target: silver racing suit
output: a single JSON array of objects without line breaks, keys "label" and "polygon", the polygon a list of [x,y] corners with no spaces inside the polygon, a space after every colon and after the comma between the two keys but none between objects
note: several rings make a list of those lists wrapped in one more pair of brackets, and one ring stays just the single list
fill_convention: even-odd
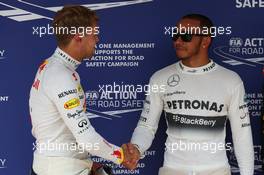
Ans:
[{"label": "silver racing suit", "polygon": [[168,128],[167,135],[166,147],[163,166],[160,170],[160,175],[179,174],[187,175],[192,174],[198,175],[200,174],[205,175],[210,174],[225,175],[231,173],[226,154],[226,150],[231,148],[230,143],[225,143],[226,131],[226,120],[229,119],[231,127],[235,153],[238,163],[241,175],[253,175],[254,167],[254,157],[250,119],[247,107],[243,82],[237,74],[217,64],[211,60],[207,65],[196,68],[191,68],[184,65],[180,61],[158,71],[151,77],[149,85],[159,87],[158,91],[152,88],[146,98],[140,119],[131,139],[132,143],[138,145],[141,154],[149,148],[154,138],[162,111],[164,111]]}]

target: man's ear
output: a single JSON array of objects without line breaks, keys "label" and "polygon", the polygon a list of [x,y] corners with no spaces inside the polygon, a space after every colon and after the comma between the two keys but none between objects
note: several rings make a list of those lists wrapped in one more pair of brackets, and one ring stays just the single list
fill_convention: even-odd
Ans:
[{"label": "man's ear", "polygon": [[77,42],[81,42],[82,40],[82,39],[81,35],[77,34],[75,34],[73,38],[74,41]]},{"label": "man's ear", "polygon": [[202,43],[202,47],[205,48],[209,48],[210,45],[212,41],[212,38],[209,36],[207,36],[203,38]]}]

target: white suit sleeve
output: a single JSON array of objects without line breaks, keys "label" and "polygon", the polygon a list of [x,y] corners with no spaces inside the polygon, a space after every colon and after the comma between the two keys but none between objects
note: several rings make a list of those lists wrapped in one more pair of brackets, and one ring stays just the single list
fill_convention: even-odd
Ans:
[{"label": "white suit sleeve", "polygon": [[250,123],[250,119],[248,111],[247,103],[245,99],[245,92],[244,87],[242,81],[234,90],[233,88],[229,109],[229,118],[232,132],[232,136],[234,145],[234,149],[240,170],[240,174],[243,175],[253,175],[254,171],[254,151],[252,137],[252,133]]},{"label": "white suit sleeve", "polygon": [[154,93],[154,89],[152,90],[151,91],[151,87],[158,85],[156,84],[155,84],[151,78],[149,83],[150,91],[146,97],[143,110],[140,117],[139,121],[136,127],[132,136],[131,143],[136,144],[138,147],[141,154],[143,154],[151,145],[158,127],[159,122],[161,113],[162,113],[163,107],[163,102],[158,91]]},{"label": "white suit sleeve", "polygon": [[112,144],[108,143],[103,137],[96,132],[85,113],[85,99],[83,91],[78,81],[74,81],[68,72],[61,72],[58,74],[53,76],[46,80],[45,85],[45,91],[49,97],[55,104],[61,116],[65,123],[76,139],[78,145],[82,146],[84,150],[88,152],[93,155],[98,156],[111,161],[117,164],[121,163],[123,159],[123,152],[121,148]]}]

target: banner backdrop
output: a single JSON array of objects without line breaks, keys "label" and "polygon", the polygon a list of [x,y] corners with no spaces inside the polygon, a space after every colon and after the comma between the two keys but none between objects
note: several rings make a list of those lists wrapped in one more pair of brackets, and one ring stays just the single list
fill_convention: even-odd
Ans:
[{"label": "banner backdrop", "polygon": [[[55,12],[66,4],[80,4],[95,10],[100,18],[100,41],[97,46],[96,54],[89,60],[85,60],[77,70],[81,77],[87,100],[87,114],[96,130],[108,140],[113,143],[119,145],[129,141],[140,116],[145,96],[141,90],[129,91],[122,91],[115,93],[106,92],[108,87],[123,88],[126,84],[135,87],[139,85],[143,86],[147,84],[150,77],[154,72],[177,61],[170,36],[173,28],[181,16],[191,13],[201,13],[211,18],[216,26],[222,26],[225,30],[223,34],[219,34],[215,37],[210,50],[210,57],[219,64],[238,73],[244,82],[248,98],[254,140],[255,154],[255,175],[263,174],[261,167],[262,162],[261,153],[261,106],[263,102],[262,94],[264,53],[264,34],[263,30],[264,24],[264,0],[225,0],[219,1],[205,0],[201,1],[193,0],[134,0],[130,1],[82,0],[59,0],[55,1],[19,0],[0,0],[0,72],[1,76],[0,97],[0,175],[27,175],[32,163],[32,155],[35,141],[31,134],[31,124],[28,107],[29,92],[39,64],[53,53],[56,47],[56,43],[52,32],[48,30]],[[152,146],[146,153],[145,159],[141,160],[137,169],[133,171],[129,171],[119,166],[113,166],[115,174],[127,174],[156,175],[163,162],[164,143],[166,138],[166,123],[162,114],[159,128]],[[233,174],[239,174],[239,169],[232,149],[228,154]],[[111,163],[95,157],[93,161],[102,162],[111,165]],[[228,129],[227,135],[230,142],[230,129]]]}]

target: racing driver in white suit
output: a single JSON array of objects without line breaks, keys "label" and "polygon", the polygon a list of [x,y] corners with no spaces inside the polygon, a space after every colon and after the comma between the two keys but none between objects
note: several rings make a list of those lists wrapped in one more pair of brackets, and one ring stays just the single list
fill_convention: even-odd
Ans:
[{"label": "racing driver in white suit", "polygon": [[[80,78],[76,70],[84,58],[89,58],[94,54],[95,46],[98,41],[98,31],[97,22],[98,18],[94,12],[82,6],[66,6],[55,15],[53,22],[54,29],[57,27],[65,27],[71,30],[74,30],[69,33],[56,33],[58,46],[53,55],[42,63],[37,71],[35,79],[30,92],[30,99],[29,101],[33,136],[36,138],[37,148],[34,153],[33,169],[37,175],[87,175],[91,172],[92,162],[89,154],[101,157],[111,161],[117,164],[123,164],[128,168],[132,168],[126,162],[129,157],[125,152],[125,145],[123,149],[108,142],[96,132],[85,114],[86,108],[85,95],[81,85]],[[77,30],[82,27],[86,30]],[[85,33],[80,33],[80,31],[85,31]]]},{"label": "racing driver in white suit", "polygon": [[[250,120],[248,112],[243,83],[239,76],[234,72],[227,69],[217,64],[208,57],[208,49],[212,41],[209,31],[213,25],[210,19],[200,14],[191,14],[182,17],[177,26],[178,31],[175,29],[173,37],[173,44],[176,50],[176,54],[180,61],[156,72],[151,78],[149,83],[150,87],[159,86],[159,92],[150,89],[149,95],[147,95],[142,113],[140,119],[132,137],[131,142],[134,146],[129,146],[131,151],[135,154],[141,154],[149,148],[154,138],[162,111],[164,111],[168,128],[166,146],[163,165],[159,171],[159,175],[231,175],[230,168],[226,154],[226,148],[232,146],[225,143],[226,129],[226,120],[229,119],[232,132],[233,144],[241,175],[253,175],[254,169],[254,156]],[[207,28],[207,33],[202,30]],[[136,147],[139,151],[134,151]]]}]

